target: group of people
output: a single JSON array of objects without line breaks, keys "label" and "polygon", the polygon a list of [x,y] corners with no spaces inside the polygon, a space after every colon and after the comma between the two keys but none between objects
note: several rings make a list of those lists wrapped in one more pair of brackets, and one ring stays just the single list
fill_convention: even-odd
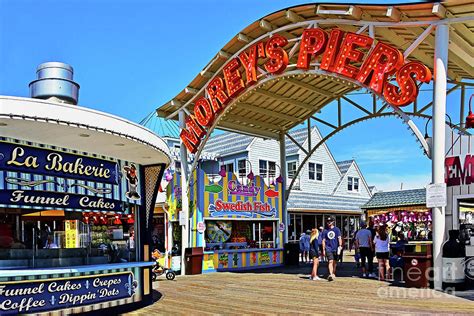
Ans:
[{"label": "group of people", "polygon": [[[378,278],[383,281],[391,278],[391,267],[399,263],[399,258],[401,258],[406,241],[403,234],[399,234],[397,242],[395,246],[394,256],[390,258],[390,240],[387,227],[383,224],[374,229],[372,221],[368,226],[365,222],[361,222],[360,228],[356,233],[354,239],[354,247],[356,252],[356,256],[360,257],[363,277],[375,278],[377,276],[374,272],[374,254],[378,261]],[[302,262],[308,262],[312,261],[313,265],[309,280],[321,280],[318,275],[318,271],[319,263],[327,260],[329,272],[328,280],[333,281],[336,276],[337,261],[342,257],[343,242],[340,229],[335,226],[335,219],[332,217],[328,217],[326,223],[326,228],[320,227],[319,230],[315,228],[302,234],[299,243]]]},{"label": "group of people", "polygon": [[315,228],[305,234],[303,233],[300,239],[300,251],[303,263],[312,260],[313,264],[310,280],[321,280],[318,275],[318,268],[320,260],[324,261],[327,260],[328,262],[329,273],[328,280],[332,282],[335,278],[337,262],[342,253],[342,238],[340,229],[335,226],[335,219],[331,216],[326,219],[327,229],[320,228],[319,230]]},{"label": "group of people", "polygon": [[[356,255],[358,254],[361,260],[362,276],[365,277],[376,277],[373,270],[373,266],[374,252],[378,262],[378,276],[379,280],[383,281],[391,278],[391,272],[390,261],[396,263],[398,262],[397,258],[390,258],[390,238],[388,234],[386,225],[380,225],[376,230],[371,221],[368,227],[365,222],[361,222],[361,229],[356,234],[354,240],[354,244]],[[406,241],[402,232],[398,237],[399,239],[395,245],[395,257],[401,257]]]}]

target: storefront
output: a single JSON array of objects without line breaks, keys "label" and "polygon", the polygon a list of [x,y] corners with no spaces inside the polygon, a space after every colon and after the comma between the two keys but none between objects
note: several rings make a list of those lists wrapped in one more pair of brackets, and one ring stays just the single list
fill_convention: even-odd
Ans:
[{"label": "storefront", "polygon": [[445,170],[445,176],[447,191],[446,226],[447,230],[454,229],[460,229],[462,232],[461,237],[469,247],[468,256],[474,256],[474,238],[471,243],[470,236],[474,237],[474,171],[473,167],[474,163],[473,147],[474,143],[472,135],[462,135],[448,128],[446,130],[446,147]]},{"label": "storefront", "polygon": [[[284,194],[281,182],[275,181],[268,188],[261,177],[256,176],[242,185],[233,172],[227,172],[209,176],[201,169],[197,169],[193,174],[190,189],[190,234],[189,243],[191,247],[204,247],[203,272],[242,270],[282,265],[283,253],[282,245],[284,226],[281,221],[282,215],[282,199]],[[167,220],[173,232],[167,235],[172,237],[172,243],[167,243],[173,254],[180,254],[181,244],[180,227],[181,201],[180,174],[175,173],[167,188],[168,198]]]},{"label": "storefront", "polygon": [[361,207],[366,211],[367,222],[371,222],[376,226],[383,225],[387,226],[394,243],[401,232],[406,240],[410,242],[421,241],[432,241],[432,220],[431,209],[426,207],[426,189],[415,189],[411,190],[383,192],[376,192],[369,202]]},{"label": "storefront", "polygon": [[[46,97],[37,93],[48,89],[37,86],[32,98],[0,97],[0,222],[0,314],[13,314],[58,312],[68,314],[110,308],[112,313],[149,304],[152,300],[150,249],[154,203],[163,171],[170,162],[167,146],[161,139],[143,127],[111,115],[77,106],[77,93],[68,96],[51,94]],[[59,63],[47,63],[38,67],[39,79],[31,84],[47,82],[53,86],[62,80],[63,90],[72,84],[72,67]],[[59,73],[70,72],[68,81],[47,76],[54,72]],[[38,100],[39,96],[48,100]]]}]

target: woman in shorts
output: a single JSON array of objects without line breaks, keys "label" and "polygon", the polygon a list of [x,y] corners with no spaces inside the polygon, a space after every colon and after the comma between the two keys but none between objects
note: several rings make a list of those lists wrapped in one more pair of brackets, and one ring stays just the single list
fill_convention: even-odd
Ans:
[{"label": "woman in shorts", "polygon": [[310,239],[310,244],[309,253],[310,257],[313,261],[313,266],[310,278],[310,280],[321,280],[318,275],[319,255],[319,249],[318,238],[319,234],[318,229],[314,228],[311,232]]},{"label": "woman in shorts", "polygon": [[389,272],[389,237],[386,230],[386,226],[380,225],[377,231],[377,233],[374,239],[375,250],[376,256],[378,260],[379,274],[379,280],[384,281]]}]

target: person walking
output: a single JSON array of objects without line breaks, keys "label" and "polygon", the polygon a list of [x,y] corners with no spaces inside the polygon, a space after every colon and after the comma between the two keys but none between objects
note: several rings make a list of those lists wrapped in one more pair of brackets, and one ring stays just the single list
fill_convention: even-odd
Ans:
[{"label": "person walking", "polygon": [[301,256],[301,260],[302,262],[306,262],[307,260],[306,245],[306,241],[307,237],[305,233],[303,232],[300,237],[299,242],[299,247]]},{"label": "person walking", "polygon": [[336,269],[338,257],[342,250],[342,240],[341,233],[339,228],[335,226],[335,222],[334,217],[330,216],[327,219],[327,229],[323,233],[323,256],[327,257],[329,272],[328,281],[332,281],[335,279]]},{"label": "person walking", "polygon": [[304,250],[306,261],[307,263],[311,261],[311,258],[309,253],[310,249],[310,240],[311,230],[307,230],[305,235],[304,242]]},{"label": "person walking", "polygon": [[317,281],[322,279],[318,276],[319,254],[319,247],[318,240],[319,234],[318,229],[314,228],[311,232],[310,239],[310,248],[309,253],[310,259],[314,260],[313,261],[313,265],[310,280],[314,280]]},{"label": "person walking", "polygon": [[375,250],[378,261],[379,275],[379,280],[384,281],[389,275],[389,238],[386,230],[386,226],[380,225],[377,231],[377,234],[374,239]]},{"label": "person walking", "polygon": [[[356,234],[354,243],[356,248],[360,254],[361,263],[362,271],[362,276],[365,277],[367,276],[371,278],[375,277],[375,274],[373,272],[373,247],[374,247],[372,239],[372,235],[371,230],[367,229],[367,225],[364,221],[360,223],[361,228]],[[366,260],[368,264],[368,270],[367,272],[366,265]]]},{"label": "person walking", "polygon": [[318,238],[319,254],[320,258],[320,262],[324,262],[326,261],[324,256],[323,255],[322,240],[324,229],[323,225],[322,227],[321,225],[319,228]]}]

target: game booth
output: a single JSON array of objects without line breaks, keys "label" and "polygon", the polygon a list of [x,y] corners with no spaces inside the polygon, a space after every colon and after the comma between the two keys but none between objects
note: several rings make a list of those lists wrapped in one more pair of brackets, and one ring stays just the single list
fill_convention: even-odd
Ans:
[{"label": "game booth", "polygon": [[[38,94],[46,99],[44,87],[38,87],[32,98],[0,97],[0,315],[33,314],[65,314],[101,311],[105,313],[115,313],[152,303],[150,248],[151,226],[154,202],[163,171],[170,162],[168,147],[159,137],[141,126],[108,114],[77,106],[77,94],[52,100],[38,100]],[[53,84],[61,73],[70,73],[70,78],[62,81],[62,89],[77,85],[72,80],[72,67],[59,63],[46,63],[37,68],[43,79],[33,82]],[[55,79],[48,79],[50,72],[56,72]]]},{"label": "game booth", "polygon": [[[233,173],[222,170],[218,175],[208,175],[199,167],[192,175],[189,193],[190,214],[189,219],[190,230],[189,243],[190,247],[189,254],[196,253],[195,249],[202,250],[202,270],[196,272],[233,271],[283,265],[283,248],[282,201],[284,193],[281,179],[277,178],[267,185],[261,177],[250,175],[246,179],[239,178]],[[166,189],[167,195],[167,227],[172,230],[167,235],[167,252],[173,255],[168,259],[174,269],[180,269],[181,229],[180,225],[183,218],[181,207],[181,176],[178,171],[169,176],[170,180]]]}]

